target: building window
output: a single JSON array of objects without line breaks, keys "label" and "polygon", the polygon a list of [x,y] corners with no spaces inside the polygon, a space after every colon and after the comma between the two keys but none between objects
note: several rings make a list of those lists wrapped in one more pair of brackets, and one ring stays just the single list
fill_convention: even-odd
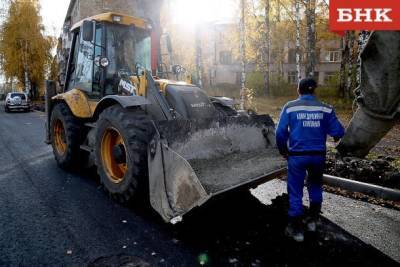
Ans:
[{"label": "building window", "polygon": [[297,71],[291,71],[289,72],[288,73],[288,83],[291,84],[296,84],[297,82]]},{"label": "building window", "polygon": [[220,54],[220,64],[224,65],[228,65],[232,64],[232,53],[229,51],[221,51]]},{"label": "building window", "polygon": [[325,57],[325,62],[340,62],[341,60],[341,51],[327,51]]},{"label": "building window", "polygon": [[333,82],[337,76],[338,73],[336,72],[325,72],[324,79],[324,84],[327,84]]}]

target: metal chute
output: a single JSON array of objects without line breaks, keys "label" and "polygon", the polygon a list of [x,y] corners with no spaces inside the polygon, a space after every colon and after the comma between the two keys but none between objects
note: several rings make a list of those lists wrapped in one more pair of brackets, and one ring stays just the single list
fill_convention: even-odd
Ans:
[{"label": "metal chute", "polygon": [[155,125],[156,133],[150,143],[148,156],[150,187],[150,200],[153,207],[167,222],[178,222],[182,216],[193,208],[201,205],[211,197],[241,186],[251,185],[261,183],[266,176],[273,176],[286,167],[286,163],[279,154],[275,144],[274,125],[269,116],[241,116],[239,117],[228,117],[220,119],[198,120],[179,120],[160,122]]}]

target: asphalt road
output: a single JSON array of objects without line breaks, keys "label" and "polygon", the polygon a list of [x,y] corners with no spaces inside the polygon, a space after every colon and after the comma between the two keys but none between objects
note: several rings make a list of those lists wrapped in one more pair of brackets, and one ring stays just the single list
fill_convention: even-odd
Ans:
[{"label": "asphalt road", "polygon": [[[283,232],[285,225],[286,197],[276,197],[277,192],[282,192],[282,185],[267,184],[253,192],[259,199],[249,194],[233,194],[217,199],[195,210],[184,218],[184,222],[176,226],[167,225],[147,206],[124,207],[112,202],[101,188],[97,177],[93,172],[69,173],[57,168],[50,147],[44,144],[44,114],[35,112],[6,114],[0,105],[0,266],[28,266],[49,265],[53,266],[88,265],[98,266],[103,264],[116,265],[128,262],[151,266],[198,266],[203,263],[209,266],[325,266],[329,265],[344,266],[354,265],[369,266],[398,266],[399,254],[400,217],[399,212],[384,209],[379,216],[373,217],[367,212],[363,212],[364,206],[352,200],[327,198],[328,217],[324,218],[319,232],[315,235],[306,234],[306,241],[300,246],[284,237]],[[381,229],[375,232],[374,225]],[[350,216],[352,212],[358,217]]]}]

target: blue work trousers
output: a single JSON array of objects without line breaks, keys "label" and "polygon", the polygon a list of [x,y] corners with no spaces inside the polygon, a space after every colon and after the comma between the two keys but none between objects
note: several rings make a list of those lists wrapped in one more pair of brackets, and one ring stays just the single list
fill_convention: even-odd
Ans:
[{"label": "blue work trousers", "polygon": [[305,179],[307,176],[307,187],[311,204],[322,204],[322,178],[325,167],[325,156],[315,155],[305,155],[303,156],[289,156],[288,161],[288,176],[287,187],[289,198],[289,208],[288,213],[289,217],[295,217],[302,216],[304,212],[302,200],[303,198],[303,191]]}]

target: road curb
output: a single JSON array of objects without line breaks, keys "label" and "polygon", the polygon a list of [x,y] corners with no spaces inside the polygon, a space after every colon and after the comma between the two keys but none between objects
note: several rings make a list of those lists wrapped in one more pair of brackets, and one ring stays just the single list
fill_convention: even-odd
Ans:
[{"label": "road curb", "polygon": [[372,184],[365,183],[353,180],[343,178],[325,174],[323,177],[325,184],[332,186],[341,188],[350,191],[363,193],[387,200],[400,201],[400,190],[384,187]]}]

